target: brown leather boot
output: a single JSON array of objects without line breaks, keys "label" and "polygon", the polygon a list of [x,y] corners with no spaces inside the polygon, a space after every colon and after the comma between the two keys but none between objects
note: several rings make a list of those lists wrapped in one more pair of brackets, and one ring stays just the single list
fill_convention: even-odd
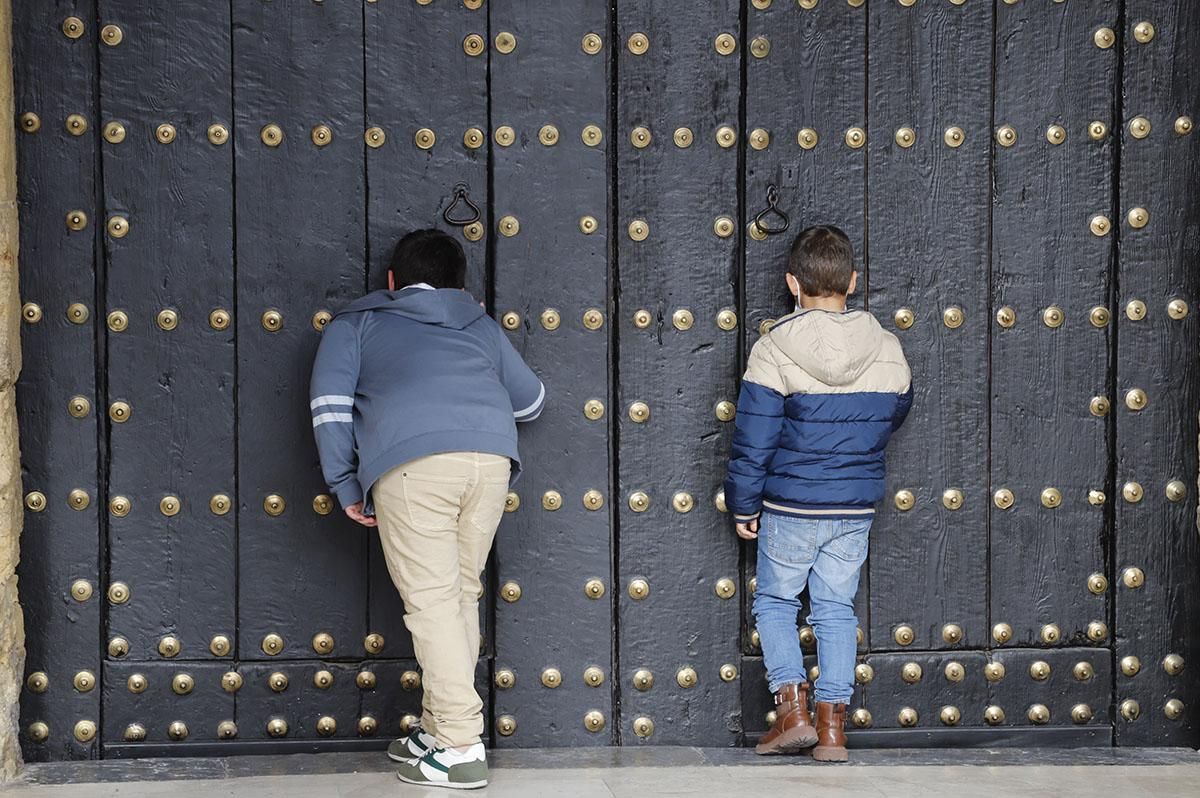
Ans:
[{"label": "brown leather boot", "polygon": [[823,702],[816,702],[817,730],[817,743],[812,752],[814,760],[826,762],[845,762],[848,758],[844,728],[846,705]]},{"label": "brown leather boot", "polygon": [[817,744],[818,736],[816,730],[812,725],[808,708],[808,683],[784,685],[775,695],[776,721],[772,727],[764,736],[756,747],[756,753],[761,755],[795,753]]}]

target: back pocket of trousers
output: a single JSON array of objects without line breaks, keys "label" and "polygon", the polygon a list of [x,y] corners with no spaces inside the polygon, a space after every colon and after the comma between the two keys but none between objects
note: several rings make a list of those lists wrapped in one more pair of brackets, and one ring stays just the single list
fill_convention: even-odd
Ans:
[{"label": "back pocket of trousers", "polygon": [[429,530],[452,529],[457,527],[466,480],[462,478],[425,478],[405,472],[402,477],[404,507],[401,513],[413,527]]}]

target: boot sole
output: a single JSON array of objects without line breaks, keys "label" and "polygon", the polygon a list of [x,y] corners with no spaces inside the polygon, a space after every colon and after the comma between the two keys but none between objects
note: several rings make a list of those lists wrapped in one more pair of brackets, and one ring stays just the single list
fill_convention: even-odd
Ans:
[{"label": "boot sole", "polygon": [[835,763],[848,761],[848,750],[844,747],[817,747],[813,749],[812,754],[814,761],[831,762]]},{"label": "boot sole", "polygon": [[755,747],[756,754],[763,755],[794,754],[815,746],[818,740],[817,735],[813,727],[799,726],[784,732],[768,744],[760,744]]}]

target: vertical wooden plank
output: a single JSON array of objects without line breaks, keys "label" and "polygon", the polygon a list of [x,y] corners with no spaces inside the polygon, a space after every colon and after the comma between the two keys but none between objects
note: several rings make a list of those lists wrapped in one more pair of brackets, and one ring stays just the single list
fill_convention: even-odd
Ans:
[{"label": "vertical wooden plank", "polygon": [[[607,4],[578,0],[559,2],[553,14],[534,0],[490,1],[493,183],[497,229],[494,234],[494,305],[514,344],[546,384],[546,408],[538,420],[522,427],[520,444],[525,471],[515,489],[521,506],[505,518],[494,555],[501,599],[514,597],[505,584],[520,584],[520,599],[496,601],[494,668],[515,674],[515,686],[493,693],[500,746],[606,745],[613,741],[612,603],[614,590],[609,535],[611,513],[609,431],[611,405],[608,237],[609,60],[612,48]],[[593,54],[584,50],[584,36],[597,36],[600,48]],[[604,725],[584,726],[588,712],[598,712]],[[504,737],[509,717],[516,721],[516,733]],[[583,138],[590,125],[598,129],[600,138]],[[581,230],[582,217],[592,217],[594,225]],[[591,490],[600,500],[584,504]],[[548,668],[562,675],[558,687]],[[602,681],[584,678],[590,672],[601,675]]]},{"label": "vertical wooden plank", "polygon": [[[791,242],[804,227],[821,223],[838,225],[850,236],[861,272],[865,250],[865,139],[847,135],[852,128],[865,132],[866,50],[867,9],[840,2],[822,2],[807,10],[793,2],[749,3],[747,36],[746,123],[751,140],[746,150],[745,226],[766,206],[766,187],[772,183],[780,187],[780,208],[791,216],[788,232],[761,240],[745,238],[746,352],[758,337],[762,323],[791,311],[793,305],[783,279]],[[754,135],[757,130],[769,135],[769,144],[760,150]],[[816,142],[806,136],[804,147],[799,143],[800,131],[813,131]],[[851,301],[861,307],[861,296]]]},{"label": "vertical wooden plank", "polygon": [[[435,3],[424,5],[406,2],[365,4],[365,74],[368,128],[380,128],[386,138],[381,146],[367,148],[369,288],[385,287],[387,267],[396,242],[406,232],[431,226],[457,230],[468,259],[468,290],[481,299],[486,298],[486,236],[478,235],[488,228],[488,145],[487,50],[477,47],[487,40],[487,11],[460,3]],[[371,534],[370,557],[369,629],[385,636],[388,656],[412,656],[411,642],[403,622],[403,606],[389,576],[377,536]],[[478,230],[448,225],[442,217],[459,182],[465,184],[482,215]],[[430,128],[437,139],[430,149],[422,149],[415,141],[417,130]],[[452,218],[465,219],[469,209],[459,205]]]},{"label": "vertical wooden plank", "polygon": [[[923,3],[910,7],[886,3],[871,5],[868,37],[870,114],[868,184],[870,305],[884,327],[900,337],[913,373],[914,397],[912,412],[888,451],[888,490],[872,530],[870,567],[872,649],[978,647],[987,644],[987,584],[988,450],[986,438],[988,395],[988,308],[992,9],[986,4]],[[895,501],[900,490],[916,497],[911,505]],[[982,724],[982,715],[972,712],[963,722]],[[911,638],[895,634],[902,625],[914,630]]]},{"label": "vertical wooden plank", "polygon": [[[1015,129],[1016,142],[1008,147],[1000,132],[993,132],[992,308],[991,490],[1010,490],[1015,502],[1007,509],[991,504],[990,623],[1011,626],[1009,645],[1088,644],[1088,623],[1107,619],[1107,597],[1088,592],[1089,575],[1105,571],[1106,509],[1095,492],[1108,492],[1109,420],[1090,413],[1093,396],[1109,399],[1109,323],[1102,327],[1108,308],[1114,236],[1101,226],[1097,236],[1088,226],[1098,216],[1114,220],[1112,125],[1118,51],[1097,46],[1095,31],[1116,22],[1114,4],[1022,4],[996,6],[994,126]],[[1044,506],[1041,494],[1051,488],[1062,498],[1057,507]],[[1015,323],[1005,328],[1001,318],[1011,310]],[[1057,626],[1059,638],[1042,634]]]},{"label": "vertical wooden plank", "polygon": [[[99,691],[77,692],[71,684],[76,672],[100,673],[102,591],[99,568],[98,517],[104,506],[97,470],[97,408],[95,347],[98,312],[95,290],[95,238],[103,220],[95,201],[98,122],[95,115],[95,2],[41,2],[18,0],[13,7],[13,30],[20,244],[20,294],[25,307],[22,333],[23,367],[17,390],[26,509],[19,570],[19,594],[25,615],[26,675],[42,672],[49,678],[45,692],[31,691],[27,683],[21,697],[22,742],[25,761],[94,757],[97,741],[79,742],[73,735],[73,726],[82,719],[99,724]],[[76,210],[86,215],[86,227],[72,231],[66,218]],[[68,411],[76,396],[86,400],[89,412],[77,418]],[[78,602],[71,589],[78,580],[90,586],[91,597]],[[34,723],[46,723],[49,737],[39,743],[28,732]],[[67,501],[77,489],[87,496],[87,506],[77,510]],[[74,114],[86,121],[86,130],[67,122]],[[76,304],[86,310],[86,315],[71,311]]]},{"label": "vertical wooden plank", "polygon": [[[780,187],[779,208],[790,216],[787,232],[768,236],[744,234],[744,354],[775,320],[795,307],[784,280],[791,245],[799,231],[812,224],[833,224],[843,229],[852,240],[861,280],[865,278],[866,43],[867,9],[842,3],[820,3],[808,10],[793,3],[750,3],[747,11],[745,104],[749,143],[745,150],[745,189],[743,227],[749,234],[754,217],[765,208],[768,184]],[[864,573],[856,604],[865,645],[868,628],[869,580]],[[755,570],[755,546],[746,546],[745,583],[749,586]],[[754,628],[750,589],[744,591],[746,630]],[[851,307],[861,307],[866,281],[861,281],[858,295],[850,297]],[[782,221],[770,215],[763,221],[778,227]],[[746,653],[759,653],[748,636]]]},{"label": "vertical wooden plank", "polygon": [[[210,642],[217,634],[231,642],[235,636],[234,427],[234,330],[213,328],[211,313],[232,317],[234,287],[232,185],[233,153],[228,141],[232,117],[228,9],[149,6],[125,0],[101,0],[100,20],[122,32],[119,45],[101,47],[100,117],[107,224],[125,226],[107,233],[106,291],[109,433],[109,583],[118,594],[125,585],[126,601],[107,603],[109,630],[128,639],[131,659],[160,659],[159,640],[170,635],[182,643],[177,658],[213,658]],[[212,124],[224,128],[214,144],[208,137]],[[122,699],[128,691],[106,691],[106,698]]]},{"label": "vertical wooden plank", "polygon": [[[368,127],[379,127],[385,134],[384,144],[367,150],[370,269],[370,288],[386,285],[386,271],[394,245],[404,233],[431,226],[463,233],[461,226],[447,224],[443,217],[457,183],[464,183],[483,214],[482,227],[487,228],[488,121],[487,68],[488,62],[487,13],[479,3],[369,3],[365,4],[365,73]],[[483,299],[486,289],[485,250],[487,237],[459,235],[468,257],[468,290]],[[429,129],[435,134],[435,143],[426,149],[415,140],[418,130]],[[462,218],[469,210],[462,206],[453,209],[453,218]]]},{"label": "vertical wooden plank", "polygon": [[[1113,412],[1116,418],[1116,486],[1139,483],[1145,496],[1139,502],[1117,501],[1113,557],[1114,633],[1118,663],[1135,656],[1142,668],[1131,676],[1118,670],[1116,740],[1119,745],[1200,745],[1200,684],[1193,669],[1200,660],[1200,641],[1195,633],[1200,601],[1195,585],[1200,549],[1196,526],[1197,464],[1197,409],[1200,404],[1200,373],[1197,369],[1196,303],[1200,298],[1200,278],[1196,266],[1200,250],[1200,221],[1194,191],[1200,180],[1200,140],[1193,127],[1200,118],[1200,77],[1193,66],[1200,55],[1200,9],[1193,2],[1128,0],[1125,9],[1122,128],[1113,132],[1120,137],[1120,219],[1114,219],[1119,242],[1115,318],[1118,343]],[[1145,585],[1131,588],[1124,578],[1128,568],[1141,568]],[[1129,217],[1137,208],[1147,211],[1149,224],[1134,228]],[[1127,311],[1135,301],[1146,305],[1143,319],[1132,318]],[[1136,702],[1141,716],[1133,718],[1128,701]],[[1139,408],[1139,390],[1147,401]]]},{"label": "vertical wooden plank", "polygon": [[[649,2],[618,2],[618,103],[613,145],[618,152],[616,236],[620,287],[615,324],[620,340],[618,370],[619,489],[619,652],[623,743],[729,745],[740,728],[728,720],[741,706],[736,674],[739,663],[738,540],[716,500],[724,476],[737,392],[738,337],[737,326],[738,166],[744,132],[739,129],[740,64],[744,49],[738,2],[727,0],[692,7],[683,15]],[[641,690],[634,673],[651,672],[654,686]],[[653,734],[639,734],[639,717],[654,722]],[[639,405],[648,408],[648,419],[638,415]]]},{"label": "vertical wooden plank", "polygon": [[[366,615],[366,531],[348,521],[335,504],[327,517],[316,512],[313,497],[327,492],[320,474],[305,397],[319,332],[313,314],[336,309],[363,292],[365,268],[362,8],[340,3],[264,3],[259,0],[233,0],[238,363],[239,646],[241,659],[313,656],[312,636],[323,631],[335,637],[334,656],[358,656],[363,652]],[[279,654],[264,654],[263,639],[273,633],[285,641]],[[267,513],[268,496],[281,496],[286,506],[277,517]],[[312,133],[320,125],[329,128],[324,139]],[[278,313],[281,325],[270,324],[267,313]]]}]

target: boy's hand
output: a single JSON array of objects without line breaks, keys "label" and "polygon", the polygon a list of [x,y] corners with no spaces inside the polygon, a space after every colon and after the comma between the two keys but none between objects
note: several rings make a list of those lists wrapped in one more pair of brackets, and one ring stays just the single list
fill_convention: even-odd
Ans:
[{"label": "boy's hand", "polygon": [[736,522],[736,531],[738,536],[743,539],[750,540],[756,539],[758,535],[759,522],[757,518],[747,522]]},{"label": "boy's hand", "polygon": [[359,501],[345,508],[345,513],[349,518],[362,525],[369,527],[376,527],[378,522],[375,517],[362,514],[363,502]]}]

